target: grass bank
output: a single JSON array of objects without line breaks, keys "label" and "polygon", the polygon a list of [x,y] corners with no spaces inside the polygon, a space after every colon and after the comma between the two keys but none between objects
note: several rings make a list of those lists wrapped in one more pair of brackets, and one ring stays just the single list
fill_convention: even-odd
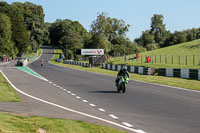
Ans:
[{"label": "grass bank", "polygon": [[73,120],[59,119],[43,117],[29,116],[17,114],[7,113],[0,113],[0,132],[5,133],[11,132],[20,133],[31,133],[35,132],[44,131],[48,133],[125,133],[125,131],[118,130],[110,127],[99,125],[87,123],[88,122],[78,121]]},{"label": "grass bank", "polygon": [[[198,40],[194,40],[194,41],[184,43],[171,46],[154,50],[152,51],[148,51],[140,53],[139,54],[139,59],[136,59],[136,54],[126,56],[127,58],[127,60],[125,62],[123,56],[113,58],[109,58],[110,63],[115,64],[131,65],[136,66],[141,66],[159,68],[185,68],[196,69],[200,69],[199,61],[200,59],[199,51],[200,45],[198,44]],[[150,63],[146,63],[146,56],[151,56],[151,61]]]},{"label": "grass bank", "polygon": [[[131,79],[143,81],[151,83],[153,83],[165,85],[176,87],[184,88],[194,90],[199,90],[200,92],[200,81],[196,80],[193,80],[178,78],[173,77],[157,76],[142,75],[130,73]],[[115,76],[117,75],[117,71],[106,70],[99,67],[90,68],[79,66],[68,64],[66,64],[55,62],[55,59],[58,58],[57,54],[56,54],[52,60],[50,61],[51,63],[63,66],[77,69],[87,71],[95,72],[97,73],[110,75]],[[55,53],[59,53],[63,52],[57,48]]]},{"label": "grass bank", "polygon": [[3,76],[1,72],[0,74],[0,102],[20,102],[22,101],[20,97],[18,96],[16,92],[10,85]]},{"label": "grass bank", "polygon": [[32,55],[30,59],[29,57],[29,62],[31,62],[38,59],[41,55],[42,53],[42,49],[38,49],[37,53],[34,53],[33,57]]},{"label": "grass bank", "polygon": [[34,53],[34,52],[29,54],[24,57],[29,59],[29,62],[31,62],[38,59],[41,55],[42,53],[42,49],[40,47],[36,53]]}]

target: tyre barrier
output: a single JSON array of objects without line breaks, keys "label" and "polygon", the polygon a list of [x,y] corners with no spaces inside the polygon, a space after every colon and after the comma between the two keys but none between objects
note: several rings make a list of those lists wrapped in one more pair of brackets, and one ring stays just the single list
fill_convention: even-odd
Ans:
[{"label": "tyre barrier", "polygon": [[[182,69],[172,68],[161,68],[157,69],[145,67],[131,66],[127,66],[128,71],[131,73],[135,73],[143,75],[157,75],[161,76],[174,77],[183,78],[187,79],[200,80],[200,69],[186,69],[180,68]],[[122,66],[125,66],[123,65],[106,64],[102,64],[102,68],[105,69],[107,69],[115,71],[120,71]]]},{"label": "tyre barrier", "polygon": [[[186,69],[180,68],[182,69],[172,68],[162,68],[156,69],[147,67],[131,66],[127,66],[127,70],[131,73],[136,73],[142,75],[155,75],[171,77],[185,78],[186,79],[200,80],[200,69]],[[120,71],[123,65],[107,64],[102,64],[102,68],[105,69],[115,71]],[[68,60],[66,60],[62,63],[76,65],[86,67],[90,67],[92,66],[88,63],[84,63],[76,61]]]},{"label": "tyre barrier", "polygon": [[[154,73],[154,68],[143,67],[131,66],[127,66],[127,70],[131,73],[137,73],[143,75],[153,75]],[[123,65],[108,64],[102,64],[102,68],[105,69],[116,71],[120,71]]]},{"label": "tyre barrier", "polygon": [[68,60],[64,60],[63,63],[66,64],[76,65],[84,67],[90,67],[90,64],[88,63],[84,63],[76,61]]}]

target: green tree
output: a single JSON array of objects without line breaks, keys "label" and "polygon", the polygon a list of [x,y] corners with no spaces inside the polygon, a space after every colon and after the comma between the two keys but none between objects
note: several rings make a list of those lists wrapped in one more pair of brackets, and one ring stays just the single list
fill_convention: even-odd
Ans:
[{"label": "green tree", "polygon": [[182,32],[175,31],[175,32],[172,37],[172,40],[173,44],[177,44],[186,42],[187,40],[187,39],[184,33]]},{"label": "green tree", "polygon": [[8,56],[14,56],[15,52],[14,54],[13,46],[13,43],[11,39],[12,39],[12,35],[11,26],[10,18],[5,14],[0,14],[0,52],[6,54]]},{"label": "green tree", "polygon": [[129,24],[124,24],[126,23],[122,20],[119,20],[115,18],[110,18],[107,13],[102,12],[101,14],[98,14],[97,19],[93,21],[90,27],[91,28],[90,33],[91,31],[92,35],[99,35],[106,38],[108,41],[112,42],[113,38],[116,38],[116,36],[125,36],[127,31],[128,31],[130,26]]},{"label": "green tree", "polygon": [[27,32],[25,25],[24,27],[23,15],[21,14],[13,14],[11,15],[12,17],[12,34],[13,32],[12,37],[12,39],[15,44],[15,46],[18,50],[18,51],[17,55],[19,56],[23,56],[21,55],[24,54],[28,52],[29,44],[29,40],[30,42],[29,37],[30,37],[28,31]]},{"label": "green tree", "polygon": [[183,31],[186,35],[187,41],[191,41],[197,39],[198,30],[194,28],[190,29],[185,31]]},{"label": "green tree", "polygon": [[124,52],[124,46],[119,44],[115,44],[117,45],[113,46],[113,50],[112,53],[115,57],[117,55],[118,56],[122,55]]},{"label": "green tree", "polygon": [[165,24],[163,24],[164,17],[162,16],[164,15],[158,14],[154,14],[152,18],[151,19],[151,26],[150,33],[153,34],[155,38],[154,39],[156,43],[160,43],[164,38],[165,40],[165,34],[166,30],[165,28]]},{"label": "green tree", "polygon": [[165,47],[173,45],[172,39],[173,35],[170,31],[167,31],[166,34],[166,38],[163,43],[164,44],[160,46]]},{"label": "green tree", "polygon": [[50,28],[50,33],[51,43],[55,45],[59,45],[59,43],[58,43],[60,39],[61,38],[70,32],[76,32],[80,38],[82,43],[84,44],[85,43],[90,39],[90,37],[87,31],[78,21],[74,21],[66,19],[67,20],[55,20],[57,21],[53,23]]},{"label": "green tree", "polygon": [[91,38],[89,34],[85,28],[77,21],[72,21],[70,25],[71,25],[72,29],[70,30],[77,32],[78,34],[81,38],[81,40],[83,44],[87,43],[90,39]]},{"label": "green tree", "polygon": [[142,43],[144,47],[148,44],[153,44],[154,42],[154,35],[150,34],[150,31],[149,30],[145,30],[147,31],[143,32],[141,37],[142,39]]},{"label": "green tree", "polygon": [[17,8],[8,4],[5,2],[0,2],[0,12],[2,12],[6,14],[10,19],[11,20],[12,32],[12,40],[14,43],[14,51],[16,54],[16,55],[20,56],[24,53],[26,53],[28,52],[29,42],[29,33],[27,31],[25,26],[24,25],[24,21],[23,12]]},{"label": "green tree", "polygon": [[76,52],[77,50],[82,48],[83,46],[83,45],[79,36],[77,32],[68,32],[66,35],[62,36],[60,40],[59,41],[60,44],[64,47],[65,47],[66,51],[65,49],[65,57],[68,57],[68,59],[72,59],[74,56],[75,61],[77,59]]},{"label": "green tree", "polygon": [[25,25],[30,35],[30,52],[35,52],[41,46],[46,43],[48,43],[48,29],[44,26],[46,26],[44,22],[44,14],[42,6],[38,5],[28,2],[23,3],[23,4],[19,2],[15,2],[11,5],[17,8],[21,11],[23,12],[24,22]]},{"label": "green tree", "polygon": [[86,48],[104,49],[105,53],[107,53],[111,50],[112,46],[112,45],[108,40],[101,36],[96,34],[97,35],[93,35],[91,39],[91,44],[90,42],[89,47]]},{"label": "green tree", "polygon": [[116,54],[115,53],[114,45],[118,44],[125,47],[130,41],[129,39],[127,42],[126,33],[128,32],[130,25],[125,23],[123,20],[120,20],[116,18],[113,18],[109,17],[107,13],[101,12],[103,13],[98,14],[97,19],[93,21],[90,27],[91,28],[90,32],[92,35],[92,41],[88,47],[99,48],[100,46],[105,49],[106,53],[112,54]]},{"label": "green tree", "polygon": [[141,38],[136,38],[134,41],[141,46],[145,47],[149,44],[151,44],[155,43],[154,39],[154,35],[150,33],[150,30],[145,30],[147,31],[143,31],[141,36],[139,37]]},{"label": "green tree", "polygon": [[[79,58],[78,54],[77,56],[77,51],[84,47],[82,46],[85,44],[88,44],[90,39],[90,36],[87,31],[78,21],[74,21],[66,19],[67,20],[55,20],[57,21],[53,23],[49,29],[50,34],[51,44],[54,45],[61,46],[63,49],[67,58],[70,59],[75,59],[75,60]],[[84,45],[86,46],[88,45]]]},{"label": "green tree", "polygon": [[108,37],[108,33],[110,33],[112,29],[111,29],[112,27],[110,23],[108,22],[108,18],[106,13],[102,12],[101,14],[98,14],[97,19],[92,22],[91,27],[90,25],[91,31],[90,31],[93,35],[97,34],[103,37]]}]

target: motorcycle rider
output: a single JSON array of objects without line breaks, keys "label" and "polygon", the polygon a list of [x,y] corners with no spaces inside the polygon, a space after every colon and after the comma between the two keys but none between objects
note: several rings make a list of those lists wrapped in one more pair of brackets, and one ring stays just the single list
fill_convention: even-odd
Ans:
[{"label": "motorcycle rider", "polygon": [[41,60],[41,66],[45,65],[44,64],[44,60]]},{"label": "motorcycle rider", "polygon": [[129,79],[130,76],[127,70],[127,66],[123,66],[121,70],[118,72],[116,81],[115,82],[117,87],[118,87],[119,81],[121,76],[126,77],[128,77]]}]

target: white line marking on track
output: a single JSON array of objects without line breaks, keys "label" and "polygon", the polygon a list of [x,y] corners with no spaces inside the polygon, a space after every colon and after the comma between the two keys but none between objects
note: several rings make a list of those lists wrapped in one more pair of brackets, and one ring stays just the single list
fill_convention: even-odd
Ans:
[{"label": "white line marking on track", "polygon": [[105,110],[101,108],[99,108],[97,109],[103,112],[105,112]]},{"label": "white line marking on track", "polygon": [[48,82],[51,84],[52,84],[52,82]]},{"label": "white line marking on track", "polygon": [[123,122],[121,123],[128,127],[134,127],[132,125],[126,122]]},{"label": "white line marking on track", "polygon": [[62,89],[65,91],[66,91],[66,89]]},{"label": "white line marking on track", "polygon": [[63,89],[63,87],[60,87],[60,89]]},{"label": "white line marking on track", "polygon": [[86,103],[89,101],[85,100],[81,100]]},{"label": "white line marking on track", "polygon": [[77,94],[71,93],[72,96],[75,96]]},{"label": "white line marking on track", "polygon": [[[54,103],[49,102],[39,98],[35,97],[24,92],[15,87],[5,75],[1,70],[0,71],[2,74],[13,88],[17,91],[26,96],[39,101],[53,106],[69,111],[82,115],[95,119],[108,123],[112,124],[119,127],[132,131],[138,133],[147,133],[141,130],[130,128],[114,122],[98,117],[88,114],[74,110],[65,107]],[[99,110],[106,111],[103,109],[99,108]],[[55,55],[51,58],[53,59],[53,58]],[[50,60],[49,63],[51,64],[53,63],[50,63]],[[55,65],[54,63],[53,65]],[[59,66],[58,64],[57,66]],[[54,51],[55,53],[55,50]]]},{"label": "white line marking on track", "polygon": [[56,84],[52,84],[55,86],[56,86]]},{"label": "white line marking on track", "polygon": [[89,104],[90,106],[95,107],[97,105],[91,104]]},{"label": "white line marking on track", "polygon": [[138,133],[147,133],[141,130],[135,129],[128,127],[125,126],[111,121],[98,117],[85,113],[74,110],[60,105],[44,100],[28,94],[15,87],[11,82],[5,75],[0,69],[0,71],[2,74],[13,88],[20,93],[26,96],[41,102],[51,105],[55,107],[57,107],[65,110],[68,111],[81,115],[85,116],[98,120],[114,125],[128,130],[131,131]]},{"label": "white line marking on track", "polygon": [[118,117],[112,114],[110,114],[108,115],[114,119],[120,119]]},{"label": "white line marking on track", "polygon": [[71,91],[67,91],[67,93],[71,93]]},{"label": "white line marking on track", "polygon": [[[172,88],[180,90],[188,91],[192,92],[196,92],[200,93],[200,91],[196,90],[192,90],[184,88],[176,87],[165,85],[153,83],[142,81],[131,79],[130,80],[142,83],[151,84],[152,85],[161,86],[165,87]],[[117,77],[115,76],[104,74],[102,74],[94,72],[86,71],[74,68],[68,67],[66,67],[72,69],[86,72],[95,74],[107,76],[112,77]],[[63,66],[57,65],[49,62],[50,64],[55,65],[61,67],[65,67]],[[107,70],[109,69],[104,69]],[[136,74],[138,73],[133,73]]]},{"label": "white line marking on track", "polygon": [[77,99],[80,99],[82,97],[76,96]]}]

